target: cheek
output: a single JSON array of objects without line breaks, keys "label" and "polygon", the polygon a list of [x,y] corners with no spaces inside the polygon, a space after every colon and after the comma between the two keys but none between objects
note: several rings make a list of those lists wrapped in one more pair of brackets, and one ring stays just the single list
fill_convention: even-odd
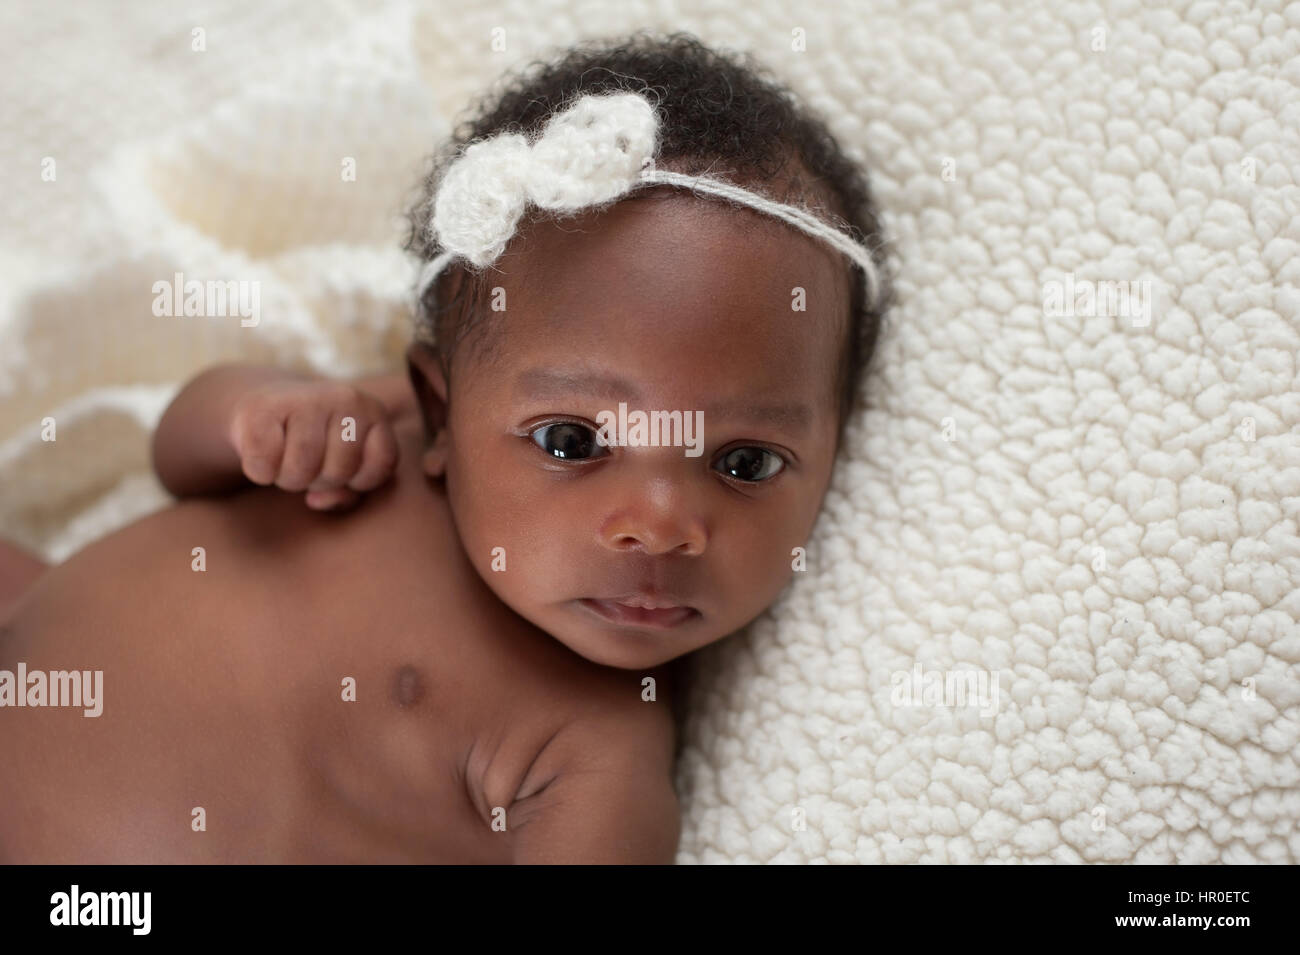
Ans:
[{"label": "cheek", "polygon": [[809,538],[820,509],[820,497],[825,487],[818,479],[817,483],[791,489],[788,496],[767,501],[764,507],[732,515],[724,526],[720,527],[710,565],[727,585],[730,593],[747,607],[773,599],[797,574],[798,567],[808,568],[813,561],[809,550]]},{"label": "cheek", "polygon": [[[571,561],[567,552],[577,532],[571,516],[561,512],[557,504],[557,495],[533,487],[526,474],[514,473],[499,461],[497,467],[459,469],[454,480],[449,482],[449,498],[454,509],[463,547],[494,588],[516,594],[527,594],[570,566]],[[495,548],[502,548],[507,573],[490,572]]]},{"label": "cheek", "polygon": [[783,587],[791,568],[791,549],[804,543],[787,521],[770,522],[742,521],[729,526],[715,551],[713,563],[730,582],[735,593],[751,593],[757,598]]}]

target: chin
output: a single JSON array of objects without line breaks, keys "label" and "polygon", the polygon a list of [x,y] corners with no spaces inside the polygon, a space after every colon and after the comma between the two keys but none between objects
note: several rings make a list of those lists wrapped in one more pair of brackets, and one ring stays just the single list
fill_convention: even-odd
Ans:
[{"label": "chin", "polygon": [[678,655],[658,635],[609,630],[586,632],[571,635],[548,631],[569,649],[590,662],[609,667],[627,670],[644,670],[656,667]]},{"label": "chin", "polygon": [[635,670],[651,668],[658,665],[657,655],[642,647],[615,646],[620,634],[606,634],[573,641],[562,641],[574,652],[593,663],[618,669]]}]

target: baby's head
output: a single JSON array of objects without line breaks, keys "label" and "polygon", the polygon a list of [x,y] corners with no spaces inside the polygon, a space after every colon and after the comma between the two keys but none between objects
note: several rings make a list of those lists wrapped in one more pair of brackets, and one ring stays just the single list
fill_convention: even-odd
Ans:
[{"label": "baby's head", "polygon": [[[733,633],[762,613],[789,581],[818,514],[863,370],[874,352],[885,296],[835,247],[769,214],[653,183],[601,208],[560,217],[530,207],[503,251],[484,271],[455,260],[421,295],[418,319],[437,347],[418,340],[409,351],[409,366],[429,434],[424,469],[443,480],[465,552],[489,587],[514,611],[593,662],[630,669],[654,667]],[[532,142],[548,120],[583,94],[643,93],[660,116],[656,170],[709,176],[810,211],[868,246],[881,275],[880,233],[864,175],[841,151],[825,127],[751,64],[720,55],[686,35],[658,38],[638,34],[617,44],[585,45],[514,80],[462,128],[436,162],[411,213],[409,249],[428,262],[445,251],[429,227],[432,198],[464,143],[519,132]]]}]

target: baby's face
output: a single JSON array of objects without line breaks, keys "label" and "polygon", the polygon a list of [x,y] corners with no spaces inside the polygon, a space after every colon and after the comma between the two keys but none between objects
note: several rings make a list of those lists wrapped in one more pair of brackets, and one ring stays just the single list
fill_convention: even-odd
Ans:
[{"label": "baby's face", "polygon": [[[834,376],[849,304],[849,271],[833,251],[760,214],[662,189],[562,223],[540,222],[499,261],[489,283],[504,289],[506,311],[492,314],[492,359],[471,358],[468,345],[457,352],[447,422],[429,458],[441,461],[451,508],[466,552],[487,584],[513,610],[593,662],[629,669],[649,669],[743,628],[769,605],[793,576],[794,550],[805,546],[830,480],[837,432]],[[681,412],[657,435],[632,429],[638,413]],[[796,310],[798,287],[805,291],[806,310]],[[628,441],[626,446],[601,444],[602,437]]]}]

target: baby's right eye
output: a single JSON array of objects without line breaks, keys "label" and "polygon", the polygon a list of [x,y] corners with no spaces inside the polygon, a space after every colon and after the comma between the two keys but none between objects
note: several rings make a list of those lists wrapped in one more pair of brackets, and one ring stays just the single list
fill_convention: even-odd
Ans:
[{"label": "baby's right eye", "polygon": [[541,426],[530,432],[530,437],[545,452],[555,457],[566,460],[582,460],[592,457],[592,451],[597,449],[603,452],[593,457],[603,457],[610,453],[598,442],[596,432],[587,426],[571,422],[558,422]]}]

